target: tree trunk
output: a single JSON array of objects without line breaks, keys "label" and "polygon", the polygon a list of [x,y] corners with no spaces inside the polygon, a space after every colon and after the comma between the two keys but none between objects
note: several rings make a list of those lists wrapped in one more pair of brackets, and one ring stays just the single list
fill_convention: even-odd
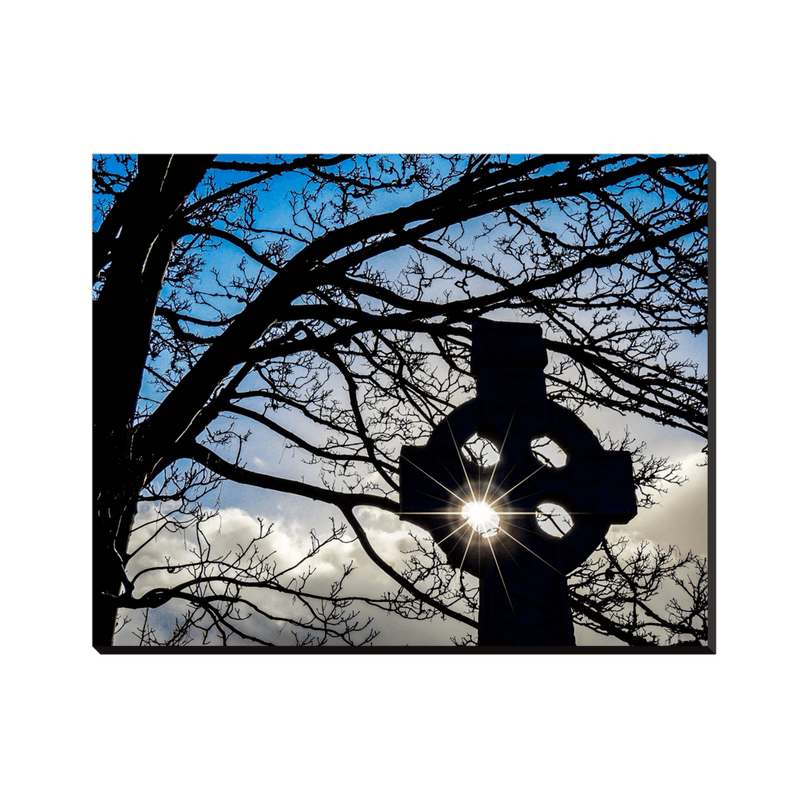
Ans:
[{"label": "tree trunk", "polygon": [[124,569],[130,535],[136,514],[139,497],[148,479],[147,470],[133,456],[131,437],[128,431],[112,431],[106,436],[100,436],[95,430],[94,475],[95,513],[93,535],[93,646],[112,646],[117,619],[118,598],[124,587],[125,574]]},{"label": "tree trunk", "polygon": [[156,156],[139,157],[139,174],[120,196],[95,235],[94,268],[95,280],[103,269],[103,284],[94,305],[93,328],[93,497],[94,501],[93,544],[93,646],[110,646],[113,640],[129,538],[141,492],[152,476],[155,453],[144,457],[136,446],[135,415],[144,369],[149,352],[151,326],[180,225],[180,211],[186,199],[197,186],[213,160],[213,156]]}]

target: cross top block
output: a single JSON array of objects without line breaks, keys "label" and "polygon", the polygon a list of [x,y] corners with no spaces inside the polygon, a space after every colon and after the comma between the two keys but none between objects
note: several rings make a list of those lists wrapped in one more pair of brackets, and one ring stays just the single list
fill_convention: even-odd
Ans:
[{"label": "cross top block", "polygon": [[[547,399],[544,372],[548,356],[539,325],[478,320],[474,323],[471,371],[476,377],[476,397],[454,410],[439,423],[424,446],[403,446],[400,456],[400,517],[429,531],[452,565],[480,577],[490,565],[534,556],[563,575],[577,568],[599,545],[611,524],[627,523],[637,513],[630,453],[605,451],[593,433],[576,415]],[[501,456],[494,466],[482,466],[470,458],[464,446],[475,433],[492,443]],[[561,536],[552,535],[541,526],[541,507],[552,502],[568,513],[572,526]],[[465,522],[464,506],[478,502],[489,506],[499,522],[492,535]],[[549,438],[566,454],[566,463],[559,468],[537,457],[532,448],[532,441]]]},{"label": "cross top block", "polygon": [[547,354],[542,337],[541,328],[538,324],[501,322],[478,319],[472,325],[473,344],[471,358],[471,373],[477,375],[483,367],[505,367],[513,370],[536,369],[543,370],[547,363]]}]

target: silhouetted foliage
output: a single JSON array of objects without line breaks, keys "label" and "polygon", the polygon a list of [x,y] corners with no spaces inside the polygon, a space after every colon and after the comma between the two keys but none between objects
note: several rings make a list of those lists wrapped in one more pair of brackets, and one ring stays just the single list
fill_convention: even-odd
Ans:
[{"label": "silhouetted foliage", "polygon": [[[234,156],[98,156],[94,163],[95,231],[93,235],[95,480],[94,580],[96,645],[111,644],[115,625],[138,624],[141,644],[275,644],[254,622],[290,630],[296,644],[368,644],[376,637],[368,608],[419,620],[446,614],[474,628],[477,588],[449,567],[427,537],[418,537],[402,568],[381,559],[354,510],[363,506],[396,513],[399,446],[420,441],[445,414],[470,396],[470,322],[482,314],[541,323],[549,355],[549,397],[574,410],[598,406],[639,415],[704,437],[706,432],[707,378],[680,354],[679,343],[707,329],[707,158],[702,156]],[[634,548],[622,541],[609,544],[571,578],[576,622],[630,644],[705,640],[707,599],[705,562],[673,549]],[[330,505],[331,527],[326,537],[309,531],[306,552],[291,566],[280,561],[273,526],[261,520],[259,533],[224,550],[223,538],[210,538],[218,487],[227,480]],[[397,589],[375,596],[348,593],[351,563],[321,591],[313,575],[318,554],[344,542],[358,543]],[[667,484],[681,481],[675,466],[635,450],[639,502],[647,506]],[[258,470],[247,465],[249,431],[274,435],[279,444]],[[150,610],[170,604],[176,628],[164,639],[149,622]],[[283,447],[301,452],[308,467],[299,479],[281,473]],[[184,541],[184,559],[178,564],[159,549],[167,537]],[[658,605],[668,583],[673,589],[667,606]]]}]

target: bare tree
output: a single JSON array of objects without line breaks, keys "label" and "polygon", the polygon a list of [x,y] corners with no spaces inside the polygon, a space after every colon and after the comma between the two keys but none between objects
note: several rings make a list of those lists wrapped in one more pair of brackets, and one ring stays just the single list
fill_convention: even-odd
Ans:
[{"label": "bare tree", "polygon": [[[371,607],[417,620],[440,614],[475,627],[476,587],[452,570],[424,536],[399,570],[379,556],[356,512],[362,506],[396,514],[399,446],[422,440],[443,415],[470,396],[470,322],[480,316],[510,314],[542,324],[549,353],[548,394],[577,413],[589,405],[631,413],[701,436],[706,434],[707,378],[680,353],[680,342],[707,328],[707,156],[287,156],[255,157],[142,155],[95,158],[94,306],[94,644],[111,645],[115,630],[144,610],[141,644],[274,643],[253,621],[289,629],[298,644],[369,644],[377,634],[366,611]],[[572,578],[576,621],[631,644],[703,639],[707,593],[704,562],[671,550],[635,552],[620,541],[608,546]],[[310,531],[305,554],[288,566],[275,554],[273,529],[265,520],[252,539],[219,553],[207,534],[223,480],[329,504],[332,528],[324,537]],[[321,592],[314,561],[325,548],[355,542],[392,581],[396,590],[375,596],[348,592],[351,564]],[[303,455],[309,467],[299,480],[280,475],[277,451],[265,469],[250,469],[244,456],[251,431],[272,433]],[[646,505],[679,476],[674,465],[640,452],[635,457],[640,502]],[[167,603],[175,612],[175,631],[159,639],[147,616]],[[158,551],[166,537],[183,539],[185,558],[178,563]],[[669,582],[687,597],[662,609],[654,599]]]}]

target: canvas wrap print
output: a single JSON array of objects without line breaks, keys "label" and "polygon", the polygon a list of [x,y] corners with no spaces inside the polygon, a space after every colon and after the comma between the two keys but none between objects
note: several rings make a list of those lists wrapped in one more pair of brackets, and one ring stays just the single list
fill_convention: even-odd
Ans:
[{"label": "canvas wrap print", "polygon": [[713,534],[707,489],[715,455],[709,448],[709,266],[713,267],[714,162],[706,155],[451,155],[118,155],[93,158],[93,643],[100,652],[268,652],[289,648],[305,652],[635,652],[640,649],[713,654]]}]

